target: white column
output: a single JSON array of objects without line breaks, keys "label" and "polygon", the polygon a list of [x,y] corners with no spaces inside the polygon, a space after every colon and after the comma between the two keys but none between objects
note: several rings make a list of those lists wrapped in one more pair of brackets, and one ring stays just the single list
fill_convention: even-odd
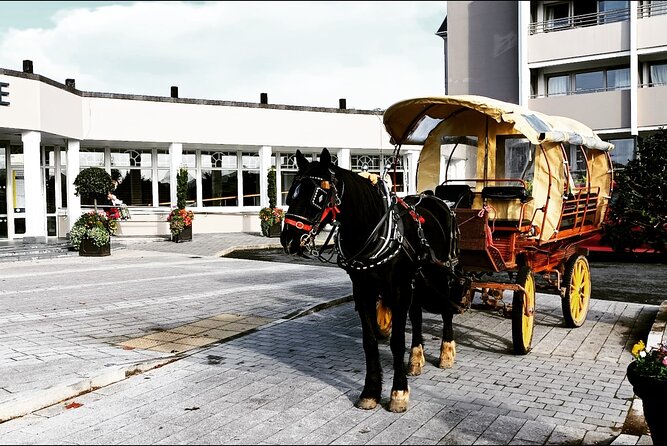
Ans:
[{"label": "white column", "polygon": [[177,174],[182,164],[182,150],[183,148],[182,143],[171,143],[169,147],[170,161],[170,195],[171,207],[174,208],[176,207],[177,199]]},{"label": "white column", "polygon": [[[260,207],[269,207],[268,188],[268,180],[267,176],[270,169],[272,167],[271,162],[272,146],[263,146],[259,149],[260,165]],[[276,198],[276,206],[279,202],[277,196]]]},{"label": "white column", "polygon": [[80,141],[76,140],[67,140],[67,209],[69,229],[71,230],[74,224],[81,215],[81,198],[75,194],[76,192],[74,185],[74,182],[80,170],[80,159],[79,155],[80,151]]},{"label": "white column", "polygon": [[343,148],[338,150],[337,155],[338,163],[337,165],[342,168],[346,169],[351,170],[350,165],[351,167],[351,158],[350,149],[346,148]]},{"label": "white column", "polygon": [[407,163],[408,165],[405,174],[408,177],[409,181],[408,180],[407,194],[416,194],[417,192],[416,184],[417,178],[417,169],[419,157],[419,152],[415,150],[411,150],[407,152]]},{"label": "white column", "polygon": [[638,135],[638,112],[637,99],[639,83],[637,40],[638,13],[636,5],[630,2],[630,27],[629,34],[630,56],[630,105],[631,133],[634,137]]},{"label": "white column", "polygon": [[40,153],[41,133],[33,131],[22,132],[24,167],[25,205],[26,231],[24,235],[24,240],[29,239],[33,239],[38,242],[45,242],[47,233],[46,230],[46,208],[44,188],[44,184],[40,168]]},{"label": "white column", "polygon": [[519,93],[518,104],[527,108],[530,95],[530,71],[528,63],[528,44],[530,17],[530,6],[531,2],[527,1],[518,1],[518,28],[517,32],[518,40],[518,66],[519,88]]}]

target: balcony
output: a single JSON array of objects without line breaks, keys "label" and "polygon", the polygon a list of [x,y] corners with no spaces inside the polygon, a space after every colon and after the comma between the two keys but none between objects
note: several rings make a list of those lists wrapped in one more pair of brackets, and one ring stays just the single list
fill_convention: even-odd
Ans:
[{"label": "balcony", "polygon": [[629,9],[621,9],[593,14],[589,14],[542,22],[531,23],[529,28],[528,45],[528,64],[547,64],[551,61],[592,56],[598,57],[605,54],[615,54],[629,50],[629,30]]},{"label": "balcony", "polygon": [[579,121],[597,131],[624,128],[629,128],[631,123],[630,118],[630,90],[625,89],[582,94],[576,94],[560,96],[538,97],[529,99],[528,108],[547,114],[565,116]]},{"label": "balcony", "polygon": [[638,128],[663,126],[667,127],[667,109],[664,104],[667,104],[667,85],[661,85],[648,87],[639,88],[637,92],[637,112]]}]

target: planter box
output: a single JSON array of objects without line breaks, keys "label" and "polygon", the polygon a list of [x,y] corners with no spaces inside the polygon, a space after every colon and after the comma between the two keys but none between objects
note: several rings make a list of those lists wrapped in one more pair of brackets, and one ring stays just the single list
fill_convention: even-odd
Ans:
[{"label": "planter box", "polygon": [[280,236],[282,229],[282,223],[276,223],[267,229],[265,225],[261,227],[262,233],[262,235],[268,237],[280,237]]},{"label": "planter box", "polygon": [[93,243],[92,240],[84,238],[81,242],[79,249],[79,256],[92,256],[96,257],[103,256],[108,256],[111,254],[110,249],[110,242],[102,246],[98,246]]},{"label": "planter box", "polygon": [[172,241],[179,243],[183,242],[192,241],[192,226],[187,226],[179,233],[180,234],[172,235]]}]

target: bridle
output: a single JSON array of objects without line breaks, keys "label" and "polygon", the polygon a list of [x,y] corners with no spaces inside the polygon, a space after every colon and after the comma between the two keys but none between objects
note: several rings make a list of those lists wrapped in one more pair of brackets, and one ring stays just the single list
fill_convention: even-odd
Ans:
[{"label": "bridle", "polygon": [[[297,194],[302,182],[305,180],[313,181],[315,188],[309,203],[310,207],[316,208],[319,212],[311,219],[304,216],[290,213],[286,214],[284,223],[307,232],[301,236],[300,242],[300,246],[311,253],[316,252],[315,245],[315,238],[328,223],[334,224],[338,215],[343,189],[339,193],[337,185],[338,181],[333,170],[329,169],[331,176],[330,180],[315,176],[305,175],[297,176],[294,181],[288,197],[290,199]],[[330,221],[327,219],[331,217]]]}]

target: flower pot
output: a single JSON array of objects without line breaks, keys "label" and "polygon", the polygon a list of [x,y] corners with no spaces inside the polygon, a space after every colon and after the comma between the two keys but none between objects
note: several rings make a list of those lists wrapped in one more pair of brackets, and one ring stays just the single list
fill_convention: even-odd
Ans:
[{"label": "flower pot", "polygon": [[108,242],[104,245],[100,246],[95,245],[91,239],[85,238],[81,241],[79,249],[79,256],[109,256],[111,252],[110,251],[110,242]]},{"label": "flower pot", "polygon": [[282,229],[282,225],[281,223],[277,223],[273,225],[272,225],[269,230],[268,237],[280,237],[280,236]]},{"label": "flower pot", "polygon": [[176,234],[172,234],[172,241],[179,243],[188,241],[192,241],[192,226],[190,225],[191,226],[186,226],[180,233]]},{"label": "flower pot", "polygon": [[627,369],[627,375],[628,381],[632,384],[635,395],[641,399],[644,413],[644,417],[649,428],[653,444],[665,444],[667,441],[667,424],[663,415],[664,405],[667,400],[667,379],[662,379],[638,374],[636,367],[636,362],[631,362]]}]

